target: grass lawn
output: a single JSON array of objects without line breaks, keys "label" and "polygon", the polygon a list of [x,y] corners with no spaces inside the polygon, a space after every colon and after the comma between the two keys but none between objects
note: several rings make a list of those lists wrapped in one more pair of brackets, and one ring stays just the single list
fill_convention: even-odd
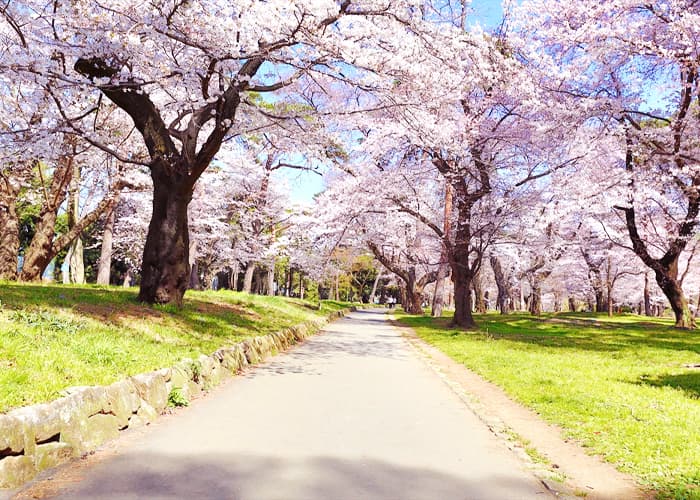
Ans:
[{"label": "grass lawn", "polygon": [[448,328],[449,318],[398,316],[401,322],[414,328],[420,336],[469,368],[502,387],[515,399],[535,410],[548,421],[559,424],[569,436],[637,478],[641,483],[659,491],[660,498],[700,499],[700,367],[690,367],[700,364],[700,333],[672,329],[670,320],[629,315],[615,316],[571,314],[545,315],[539,319],[523,314],[504,316],[490,314],[476,316],[478,331],[468,332]]},{"label": "grass lawn", "polygon": [[346,303],[324,301],[320,311],[312,304],[296,299],[251,295],[227,291],[187,292],[183,308],[141,305],[136,301],[137,290],[112,287],[25,284],[0,282],[0,413],[19,406],[48,401],[57,397],[62,389],[72,386],[108,384],[126,376],[170,366],[184,357],[195,357],[201,354],[210,354],[220,347],[237,342],[246,337],[268,334],[302,322],[320,320],[332,311],[348,307]]}]

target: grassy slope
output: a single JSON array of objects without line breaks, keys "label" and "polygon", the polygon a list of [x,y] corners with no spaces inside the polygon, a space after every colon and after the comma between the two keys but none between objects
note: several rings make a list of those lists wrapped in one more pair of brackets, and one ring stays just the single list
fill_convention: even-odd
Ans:
[{"label": "grassy slope", "polygon": [[700,363],[700,333],[672,330],[669,321],[629,315],[612,318],[575,315],[560,315],[539,321],[527,315],[486,315],[478,317],[479,332],[464,332],[447,328],[448,319],[402,317],[401,321],[417,330],[420,336],[463,364],[502,387],[514,398],[536,410],[547,420],[561,425],[569,435],[624,470],[632,473],[643,483],[659,490],[662,497],[688,498],[700,499],[700,369],[683,366]]},{"label": "grassy slope", "polygon": [[125,376],[168,366],[182,358],[211,353],[220,347],[234,343],[246,337],[265,334],[307,321],[320,320],[331,311],[343,308],[348,304],[325,301],[320,312],[310,304],[296,299],[258,296],[226,291],[210,292],[187,292],[183,309],[171,307],[149,307],[136,303],[136,289],[88,286],[53,286],[9,283],[0,283],[0,413],[14,407],[51,400],[68,386],[106,384]]}]

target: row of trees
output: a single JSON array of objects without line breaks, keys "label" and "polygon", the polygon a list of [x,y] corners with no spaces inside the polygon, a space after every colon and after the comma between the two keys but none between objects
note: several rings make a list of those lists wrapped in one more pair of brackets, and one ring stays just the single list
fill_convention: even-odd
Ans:
[{"label": "row of trees", "polygon": [[[698,6],[691,0],[658,1],[620,0],[614,2],[529,0],[507,12],[498,29],[487,32],[469,20],[468,2],[418,0],[220,1],[181,2],[120,0],[107,5],[90,0],[48,4],[27,0],[4,7],[0,55],[2,95],[1,275],[12,278],[20,245],[16,199],[29,192],[41,208],[31,244],[24,247],[21,279],[37,279],[47,263],[104,214],[113,213],[118,200],[133,240],[129,248],[140,270],[140,300],[152,303],[180,302],[194,275],[206,275],[245,264],[247,285],[258,265],[274,277],[275,259],[286,253],[292,264],[317,280],[333,275],[338,248],[365,249],[404,285],[407,310],[419,313],[424,289],[434,284],[437,314],[443,289],[451,282],[456,325],[472,328],[481,272],[491,264],[502,311],[512,302],[508,273],[527,283],[530,310],[539,312],[543,288],[557,276],[561,286],[573,269],[584,269],[598,308],[610,307],[614,286],[648,271],[670,304],[679,328],[695,326],[682,285],[692,267],[700,203],[698,157]],[[305,213],[291,213],[270,186],[274,171],[284,168],[315,170],[330,164],[338,165],[317,205]],[[61,206],[67,207],[68,228],[57,238],[56,218]],[[132,194],[144,188],[151,194],[150,212]],[[581,295],[573,283],[561,296]]]}]

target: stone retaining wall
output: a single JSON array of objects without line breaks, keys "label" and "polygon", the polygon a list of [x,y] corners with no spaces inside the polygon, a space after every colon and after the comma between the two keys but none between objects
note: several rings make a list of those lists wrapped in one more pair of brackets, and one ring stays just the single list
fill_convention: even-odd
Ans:
[{"label": "stone retaining wall", "polygon": [[[227,374],[236,374],[249,365],[253,365],[294,345],[317,331],[323,323],[308,322],[279,332],[247,339],[230,347],[221,348],[209,356],[202,355],[196,360],[184,359],[172,367],[134,376],[107,386],[74,387],[64,391],[65,396],[49,403],[19,408],[0,415],[0,488],[15,488],[34,478],[42,470],[56,466],[94,450],[107,441],[118,437],[120,431],[150,423],[167,407],[169,394],[173,388],[178,388],[185,399],[189,400],[198,396],[201,392],[218,384]],[[327,321],[342,317],[348,310],[332,312]]]}]

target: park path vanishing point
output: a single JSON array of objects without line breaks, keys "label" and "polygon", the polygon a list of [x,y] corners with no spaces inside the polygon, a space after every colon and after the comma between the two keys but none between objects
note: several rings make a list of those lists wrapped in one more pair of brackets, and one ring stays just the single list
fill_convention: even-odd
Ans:
[{"label": "park path vanishing point", "polygon": [[215,389],[212,395],[195,402],[192,407],[129,435],[84,461],[78,461],[57,473],[53,480],[36,483],[18,497],[79,499],[131,499],[356,500],[546,499],[555,497],[486,427],[417,355],[397,329],[391,326],[383,310],[358,311],[326,327],[324,333],[313,337],[287,353],[278,356]]}]

